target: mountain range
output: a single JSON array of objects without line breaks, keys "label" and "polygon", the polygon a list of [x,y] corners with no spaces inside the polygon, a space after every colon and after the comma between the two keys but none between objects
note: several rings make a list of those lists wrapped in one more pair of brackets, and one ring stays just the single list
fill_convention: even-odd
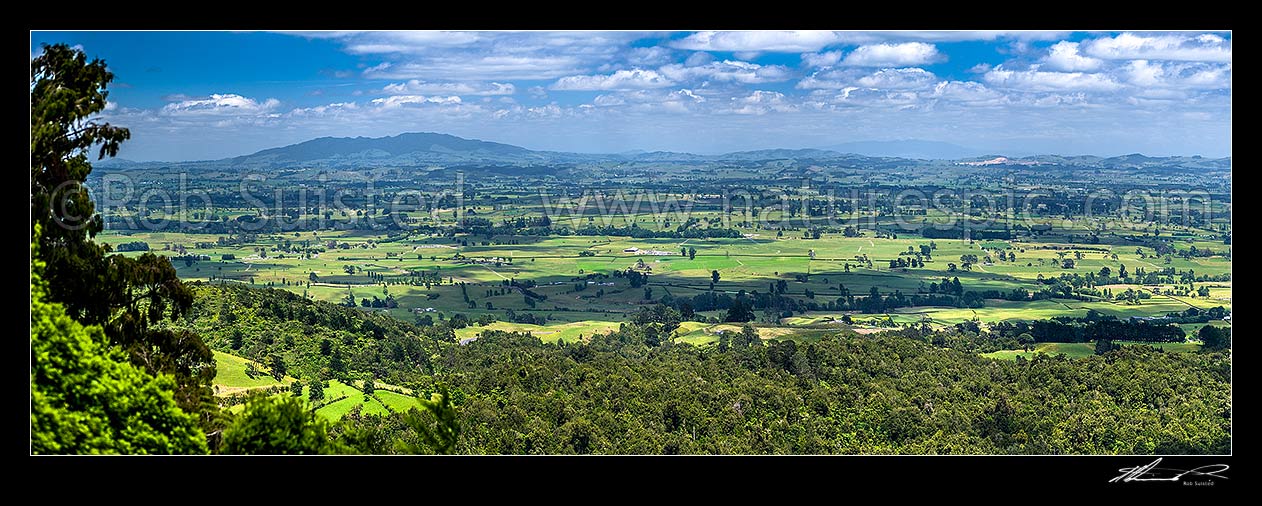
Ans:
[{"label": "mountain range", "polygon": [[[423,132],[376,138],[360,137],[323,137],[286,146],[262,150],[252,154],[218,160],[179,162],[137,162],[121,159],[109,159],[97,165],[109,168],[181,167],[226,170],[256,170],[301,167],[330,168],[353,168],[366,166],[419,167],[461,164],[537,165],[554,163],[611,162],[748,162],[773,160],[824,161],[862,165],[867,162],[909,159],[961,161],[985,161],[1002,156],[943,142],[918,140],[849,142],[818,149],[772,149],[736,152],[714,155],[659,151],[631,151],[614,154],[591,154],[532,150],[508,144],[463,138],[446,134]],[[1008,157],[1016,166],[1032,164],[1106,168],[1180,167],[1231,169],[1231,158],[1213,159],[1198,157],[1149,157],[1137,154],[1115,157],[1042,155],[1018,158]]]}]

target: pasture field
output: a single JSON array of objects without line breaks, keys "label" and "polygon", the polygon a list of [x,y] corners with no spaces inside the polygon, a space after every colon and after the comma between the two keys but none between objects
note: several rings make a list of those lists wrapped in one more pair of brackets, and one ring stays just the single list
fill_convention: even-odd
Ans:
[{"label": "pasture field", "polygon": [[[866,295],[873,286],[883,293],[915,293],[944,278],[959,278],[966,290],[1037,290],[1039,276],[1052,277],[1064,273],[1094,273],[1105,267],[1116,273],[1121,266],[1186,269],[1210,275],[1230,272],[1230,261],[1217,257],[1173,260],[1160,266],[1137,256],[1134,249],[1092,245],[1118,254],[1085,251],[1072,270],[1061,268],[1058,252],[1071,259],[1076,250],[1045,249],[1070,245],[1012,241],[1007,249],[996,243],[944,239],[852,237],[825,234],[818,241],[798,238],[706,239],[638,239],[623,237],[562,237],[506,239],[471,240],[467,238],[417,237],[386,242],[383,237],[336,230],[271,236],[252,243],[196,249],[206,236],[168,232],[122,234],[107,232],[100,235],[102,242],[115,244],[143,239],[159,254],[176,255],[160,247],[170,244],[212,259],[188,263],[175,260],[180,277],[196,281],[235,282],[286,289],[325,301],[393,296],[399,305],[390,313],[407,319],[409,310],[434,308],[434,312],[476,314],[531,310],[517,290],[500,290],[488,295],[487,290],[503,288],[508,280],[531,280],[539,285],[533,290],[549,298],[535,306],[561,322],[616,320],[645,302],[643,290],[612,274],[644,262],[653,298],[691,296],[711,290],[711,274],[717,270],[721,280],[712,288],[719,293],[767,292],[775,281],[788,281],[787,295],[825,301],[849,294]],[[1121,316],[1153,316],[1190,307],[1230,306],[1231,282],[1209,282],[1210,298],[1156,295],[1132,307],[1110,301],[1091,302],[1073,301],[1059,306],[1065,316],[1091,309]],[[334,241],[355,245],[310,256],[272,252],[261,258],[257,248],[273,248],[285,243]],[[890,269],[887,264],[902,252],[932,242],[936,247],[923,268]],[[978,262],[967,271],[960,268],[960,255],[977,255],[982,259],[995,250],[1010,251],[1018,257],[1015,261]],[[405,284],[409,272],[434,272],[441,284],[423,285]],[[1006,319],[1015,315],[998,304],[995,311],[979,311],[979,318]],[[1056,311],[1056,305],[1034,300],[1027,308],[1045,314]],[[1109,285],[1116,293],[1126,288],[1167,290],[1171,286]],[[697,248],[694,260],[679,255],[679,248]],[[657,255],[623,251],[630,248],[674,253]],[[611,316],[592,318],[565,312],[598,313]],[[942,320],[959,319],[954,312],[944,312]],[[474,308],[465,302],[465,292],[477,303]],[[593,251],[595,256],[578,256],[584,250]],[[935,312],[917,307],[914,312]]]},{"label": "pasture field", "polygon": [[[310,384],[303,386],[303,398],[312,406],[318,406],[315,413],[330,420],[338,420],[356,406],[361,406],[362,414],[386,414],[392,411],[404,411],[418,405],[416,398],[400,392],[407,390],[400,387],[383,385],[376,388],[372,397],[366,397],[359,387],[336,380],[329,380],[329,386],[323,389],[325,397],[319,401],[310,401]],[[223,396],[242,393],[249,390],[292,384],[297,379],[287,376],[281,382],[264,372],[252,378],[246,374],[246,364],[253,362],[247,359],[215,350],[216,374],[213,384],[217,395]],[[238,404],[229,409],[238,414],[245,406]],[[255,363],[259,371],[267,371],[263,365]],[[275,395],[291,395],[288,391]]]},{"label": "pasture field", "polygon": [[[361,229],[327,229],[247,235],[106,230],[96,240],[111,245],[144,240],[155,254],[170,256],[182,280],[281,288],[317,300],[351,304],[410,322],[441,321],[460,314],[471,320],[488,317],[499,321],[456,329],[458,339],[467,340],[488,329],[526,331],[547,342],[578,340],[615,329],[632,313],[658,301],[713,294],[731,297],[774,292],[814,308],[783,314],[757,312],[756,327],[763,339],[806,338],[849,326],[862,333],[923,322],[939,328],[975,319],[983,323],[1085,316],[1089,310],[1120,318],[1156,317],[1193,308],[1231,307],[1231,281],[1191,281],[1143,285],[1115,277],[1093,288],[1116,295],[1140,290],[1148,297],[1128,301],[1092,295],[1034,300],[985,299],[983,307],[926,306],[900,307],[876,314],[827,309],[876,291],[880,294],[927,295],[943,281],[957,279],[965,291],[1007,294],[1015,290],[1037,292],[1062,275],[1094,276],[1189,271],[1223,280],[1231,272],[1230,245],[1211,238],[1229,223],[1219,220],[1202,228],[1105,217],[1022,217],[1023,225],[1051,227],[1052,231],[1001,240],[926,238],[911,232],[884,233],[867,227],[845,232],[826,228],[815,237],[799,228],[771,229],[754,223],[777,223],[790,217],[783,209],[765,208],[759,218],[718,210],[712,197],[684,192],[665,194],[664,200],[695,209],[689,219],[694,229],[732,228],[744,235],[738,238],[671,238],[612,235],[508,235],[414,230],[406,233]],[[668,212],[619,210],[593,219],[591,203],[566,198],[546,205],[521,192],[498,188],[466,205],[465,213],[493,222],[538,218],[551,205],[552,225],[575,229],[593,225],[671,231],[683,220]],[[675,338],[695,345],[713,343],[733,325],[721,324],[725,311],[699,311],[710,323],[683,322]],[[933,208],[918,215],[856,210],[851,215],[879,228],[900,220],[932,224],[959,218]],[[416,223],[427,226],[454,217],[454,209],[441,208],[419,216]],[[267,387],[268,377],[234,380],[223,388]],[[1176,254],[1158,253],[1143,237],[1166,238]],[[635,286],[621,273],[630,269],[648,275],[644,286]],[[984,215],[1001,225],[1018,221],[1016,215],[1001,212]],[[244,210],[217,210],[220,219],[249,217]],[[891,260],[921,260],[917,267],[891,267]],[[735,169],[723,177],[754,176]],[[1194,334],[1199,324],[1184,324],[1181,328]],[[894,180],[917,179],[910,173],[897,175]],[[339,413],[342,406],[325,406],[326,412]],[[855,324],[844,326],[839,320],[848,315]],[[528,283],[531,297],[517,283]]]},{"label": "pasture field", "polygon": [[[277,381],[274,377],[267,373],[267,367],[247,359],[218,351],[213,351],[216,367],[216,375],[212,384],[217,395],[226,395],[254,389],[265,388],[283,384],[289,384],[296,380],[288,376],[284,377],[282,381]],[[247,366],[250,362],[254,364],[258,373],[252,377],[246,374]]]},{"label": "pasture field", "polygon": [[[979,354],[983,357],[1002,360],[1014,360],[1019,356],[1025,359],[1032,359],[1035,354],[1055,355],[1062,354],[1070,358],[1080,358],[1094,355],[1095,343],[1040,343],[1035,345],[1033,351],[1017,350],[1002,350],[994,352]],[[1199,350],[1201,345],[1195,342],[1176,343],[1162,342],[1115,341],[1115,344],[1130,346],[1149,346],[1162,349],[1169,352],[1194,352]]]}]

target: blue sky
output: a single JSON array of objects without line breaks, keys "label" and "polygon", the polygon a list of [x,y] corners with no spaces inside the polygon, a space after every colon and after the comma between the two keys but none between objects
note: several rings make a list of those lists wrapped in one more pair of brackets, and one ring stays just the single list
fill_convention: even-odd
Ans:
[{"label": "blue sky", "polygon": [[752,149],[818,147],[854,141],[921,139],[948,142],[1001,154],[1122,154],[1230,156],[1231,152],[1231,37],[1229,33],[1175,32],[890,32],[767,31],[741,32],[410,32],[32,32],[31,57],[38,55],[41,43],[65,42],[106,60],[116,77],[104,118],[133,132],[118,156],[135,160],[187,160],[225,158],[323,136],[380,136],[427,130],[548,150],[617,153],[637,149],[714,153]]}]

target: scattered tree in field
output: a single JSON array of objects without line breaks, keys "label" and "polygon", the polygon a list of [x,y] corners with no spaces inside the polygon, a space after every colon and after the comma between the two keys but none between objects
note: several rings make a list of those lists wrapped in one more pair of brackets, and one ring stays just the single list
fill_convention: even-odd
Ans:
[{"label": "scattered tree in field", "polygon": [[718,283],[720,279],[720,275],[718,271],[717,270],[713,270],[711,276],[711,281],[716,284]]},{"label": "scattered tree in field", "polygon": [[695,247],[689,247],[688,250],[688,256],[690,260],[694,260],[696,255],[696,251]]},{"label": "scattered tree in field", "polygon": [[1209,351],[1213,351],[1231,348],[1231,330],[1217,327],[1210,325],[1204,325],[1198,332],[1198,338],[1202,341],[1203,349]]},{"label": "scattered tree in field", "polygon": [[269,358],[269,368],[271,376],[278,381],[281,381],[287,373],[287,367],[282,357],[278,354],[272,354]]},{"label": "scattered tree in field", "polygon": [[1120,348],[1120,345],[1114,344],[1112,340],[1106,339],[1098,339],[1095,345],[1094,352],[1097,355],[1102,355],[1110,351]]},{"label": "scattered tree in field", "polygon": [[315,402],[324,399],[323,382],[317,379],[312,381],[311,381],[308,389],[309,393],[308,397],[310,401]]},{"label": "scattered tree in field", "polygon": [[745,302],[741,299],[737,299],[735,303],[728,309],[724,319],[725,322],[748,322],[753,320],[755,316],[752,306]]}]

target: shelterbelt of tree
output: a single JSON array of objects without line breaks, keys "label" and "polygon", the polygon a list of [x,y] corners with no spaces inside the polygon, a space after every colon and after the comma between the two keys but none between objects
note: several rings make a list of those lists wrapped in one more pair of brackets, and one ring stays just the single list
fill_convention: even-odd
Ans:
[{"label": "shelterbelt of tree", "polygon": [[[663,338],[674,323],[669,309],[648,310],[619,329],[578,343],[547,344],[528,334],[488,330],[464,346],[456,343],[445,323],[419,327],[356,309],[305,299],[279,290],[229,286],[199,286],[193,308],[176,324],[200,332],[216,350],[258,358],[280,356],[290,374],[310,380],[376,377],[426,394],[446,384],[462,431],[453,451],[467,454],[672,453],[705,454],[1063,454],[1226,453],[1231,445],[1230,362],[1227,352],[1169,353],[1142,345],[1126,346],[1082,359],[1037,356],[1032,360],[1000,361],[933,345],[943,331],[900,331],[869,336],[840,330],[811,342],[760,340],[750,329],[701,348]],[[399,451],[396,442],[417,439],[402,413],[369,416],[354,410],[330,429],[330,436],[349,452],[388,453]]]}]

